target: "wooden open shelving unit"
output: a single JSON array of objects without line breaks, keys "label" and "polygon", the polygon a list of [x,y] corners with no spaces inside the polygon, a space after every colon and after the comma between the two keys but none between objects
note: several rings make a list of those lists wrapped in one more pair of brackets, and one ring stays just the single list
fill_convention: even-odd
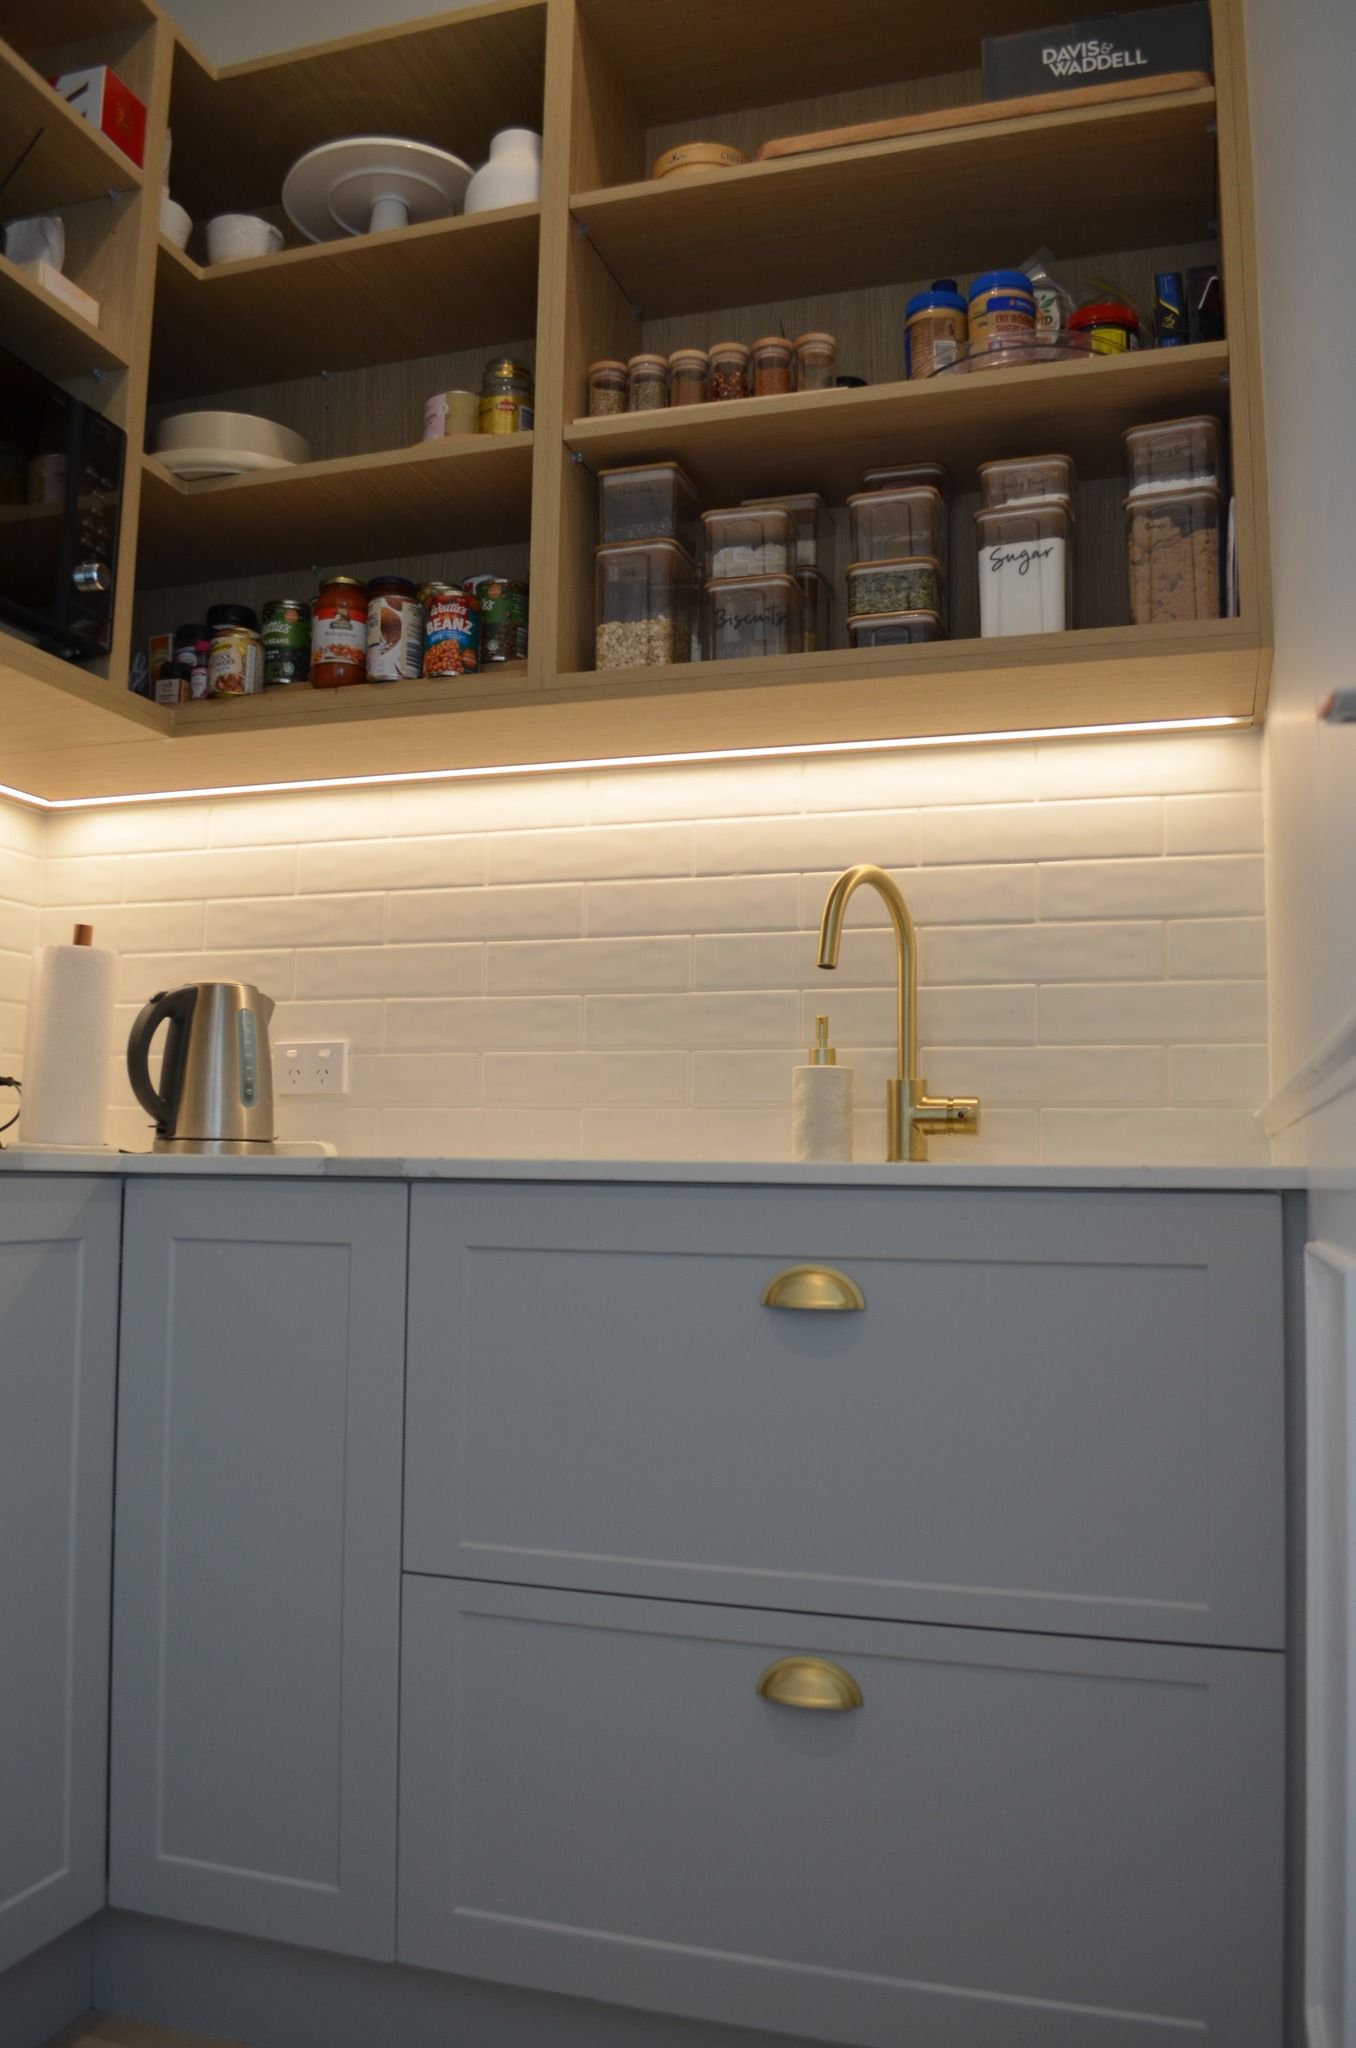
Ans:
[{"label": "wooden open shelving unit", "polygon": [[[1241,0],[1214,0],[1214,86],[915,135],[653,184],[647,171],[659,151],[694,134],[717,134],[748,150],[779,134],[975,102],[982,35],[1048,23],[1051,0],[968,0],[964,8],[902,9],[874,0],[691,0],[679,11],[616,0],[503,0],[217,72],[150,0],[9,0],[0,50],[0,133],[34,136],[14,211],[64,206],[73,275],[103,302],[93,329],[0,259],[0,318],[7,341],[117,419],[130,435],[115,643],[107,663],[74,668],[6,636],[0,643],[0,784],[51,800],[395,773],[1205,717],[1259,720],[1265,707],[1271,628]],[[592,669],[596,474],[611,465],[679,460],[709,507],[788,489],[818,489],[841,511],[868,466],[942,460],[953,473],[953,638],[939,645],[599,674]],[[316,569],[528,573],[533,587],[530,660],[477,677],[161,709],[125,689],[133,649],[211,601],[310,591]],[[900,381],[903,301],[930,277],[1012,262],[1045,243],[1075,286],[1107,276],[1144,295],[1153,271],[1220,256],[1228,342],[910,384]],[[350,131],[416,134],[478,162],[501,125],[537,127],[545,137],[541,204],[314,246],[213,270],[160,237],[156,206],[167,126],[180,135],[170,185],[198,222],[221,210],[265,211],[296,241],[277,205],[283,172],[304,148]],[[1235,492],[1242,616],[1216,623],[1134,629],[1125,624],[1122,432],[1129,424],[1203,411],[1228,424]],[[1024,640],[977,638],[972,527],[979,462],[1050,448],[1075,457],[1080,558],[1076,630]],[[779,328],[830,327],[865,388],[593,420],[583,417],[589,361]],[[191,402],[269,413],[307,435],[317,459],[287,471],[183,485],[142,451],[158,418]],[[536,432],[509,440],[417,441],[425,395],[477,381],[486,355],[525,352],[536,364]],[[42,72],[112,61],[151,109],[144,178],[49,91]]]}]

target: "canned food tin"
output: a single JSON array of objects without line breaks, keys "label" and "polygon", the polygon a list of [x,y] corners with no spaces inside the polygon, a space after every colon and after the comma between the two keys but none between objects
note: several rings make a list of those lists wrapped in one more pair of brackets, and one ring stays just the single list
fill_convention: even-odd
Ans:
[{"label": "canned food tin", "polygon": [[266,686],[278,686],[307,681],[310,675],[311,629],[310,605],[305,601],[291,598],[270,601],[264,608],[262,616],[262,634],[264,657],[264,681]]},{"label": "canned food tin", "polygon": [[490,574],[481,574],[468,579],[463,586],[465,593],[479,602],[482,621],[481,653],[484,664],[526,659],[528,646],[529,587],[527,582]]},{"label": "canned food tin", "polygon": [[478,599],[447,584],[431,583],[423,586],[419,594],[426,612],[423,675],[427,678],[476,672],[480,666],[481,612]]},{"label": "canned food tin", "polygon": [[209,607],[206,624],[211,637],[207,669],[207,692],[210,697],[258,694],[263,690],[263,652],[257,615],[251,608],[231,603]]},{"label": "canned food tin", "polygon": [[419,678],[421,673],[424,649],[424,610],[412,582],[400,576],[375,578],[368,587],[366,675],[371,682]]}]

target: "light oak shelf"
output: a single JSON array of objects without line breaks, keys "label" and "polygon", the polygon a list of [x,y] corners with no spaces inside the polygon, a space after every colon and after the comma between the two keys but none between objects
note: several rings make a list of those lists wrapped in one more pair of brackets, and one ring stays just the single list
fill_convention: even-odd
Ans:
[{"label": "light oak shelf", "polygon": [[48,50],[81,39],[98,37],[114,31],[146,28],[163,19],[161,11],[151,0],[5,0],[2,17],[6,40],[19,51]]},{"label": "light oak shelf", "polygon": [[993,264],[996,252],[1022,248],[1034,217],[1062,260],[1124,246],[1193,242],[1206,237],[1215,208],[1215,91],[1202,89],[924,134],[738,167],[596,190],[574,196],[571,211],[626,294],[651,319],[705,308],[856,288],[932,274],[965,274]]},{"label": "light oak shelf", "polygon": [[480,675],[379,684],[356,684],[334,689],[315,689],[306,684],[268,690],[261,695],[190,704],[172,709],[169,729],[175,738],[204,738],[294,727],[311,730],[358,721],[395,719],[524,700],[530,695],[526,661],[497,664]]},{"label": "light oak shelf", "polygon": [[101,330],[36,283],[27,273],[0,253],[0,330],[7,346],[42,366],[45,373],[60,381],[82,377],[94,371],[119,372],[129,367],[126,356],[110,344]]},{"label": "light oak shelf", "polygon": [[849,390],[705,404],[601,419],[576,419],[566,430],[566,443],[594,471],[631,462],[672,459],[688,470],[708,505],[785,490],[814,488],[839,501],[860,488],[863,470],[897,461],[941,461],[959,478],[985,460],[1055,448],[1072,456],[1081,474],[1123,473],[1122,429],[1151,418],[1222,409],[1229,357],[1227,343],[969,373]]},{"label": "light oak shelf", "polygon": [[282,251],[274,255],[218,267],[201,267],[162,236],[159,243],[151,370],[152,398],[174,399],[246,385],[410,359],[480,346],[490,349],[535,330],[540,208],[532,204]]},{"label": "light oak shelf", "polygon": [[141,587],[161,587],[219,575],[223,581],[271,569],[324,567],[371,557],[377,535],[382,559],[478,544],[489,548],[529,537],[532,487],[532,435],[463,436],[370,455],[345,457],[223,479],[179,482],[154,457],[144,457],[137,579]]},{"label": "light oak shelf", "polygon": [[142,171],[107,138],[71,108],[46,80],[6,43],[0,41],[0,131],[7,163],[15,166],[4,187],[3,206],[6,217],[16,217],[103,197],[108,191],[125,192],[142,187]]}]

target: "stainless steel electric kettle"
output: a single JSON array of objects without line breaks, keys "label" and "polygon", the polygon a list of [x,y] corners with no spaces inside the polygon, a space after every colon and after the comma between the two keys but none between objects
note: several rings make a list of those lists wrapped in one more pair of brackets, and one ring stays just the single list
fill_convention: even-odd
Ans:
[{"label": "stainless steel electric kettle", "polygon": [[[155,1151],[164,1152],[246,1153],[271,1147],[274,1140],[272,1072],[268,1026],[275,1003],[251,985],[235,982],[205,982],[162,992],[148,1002],[132,1027],[127,1048],[128,1075],[137,1100],[156,1123]],[[158,1092],[151,1082],[148,1060],[153,1039],[161,1024],[168,1024]]]}]

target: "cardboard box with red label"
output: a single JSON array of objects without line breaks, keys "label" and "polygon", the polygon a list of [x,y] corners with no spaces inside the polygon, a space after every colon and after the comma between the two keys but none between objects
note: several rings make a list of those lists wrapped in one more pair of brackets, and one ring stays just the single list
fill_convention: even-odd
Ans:
[{"label": "cardboard box with red label", "polygon": [[67,102],[90,123],[102,131],[138,168],[144,165],[147,111],[144,104],[108,66],[96,66],[63,74],[49,81]]}]

